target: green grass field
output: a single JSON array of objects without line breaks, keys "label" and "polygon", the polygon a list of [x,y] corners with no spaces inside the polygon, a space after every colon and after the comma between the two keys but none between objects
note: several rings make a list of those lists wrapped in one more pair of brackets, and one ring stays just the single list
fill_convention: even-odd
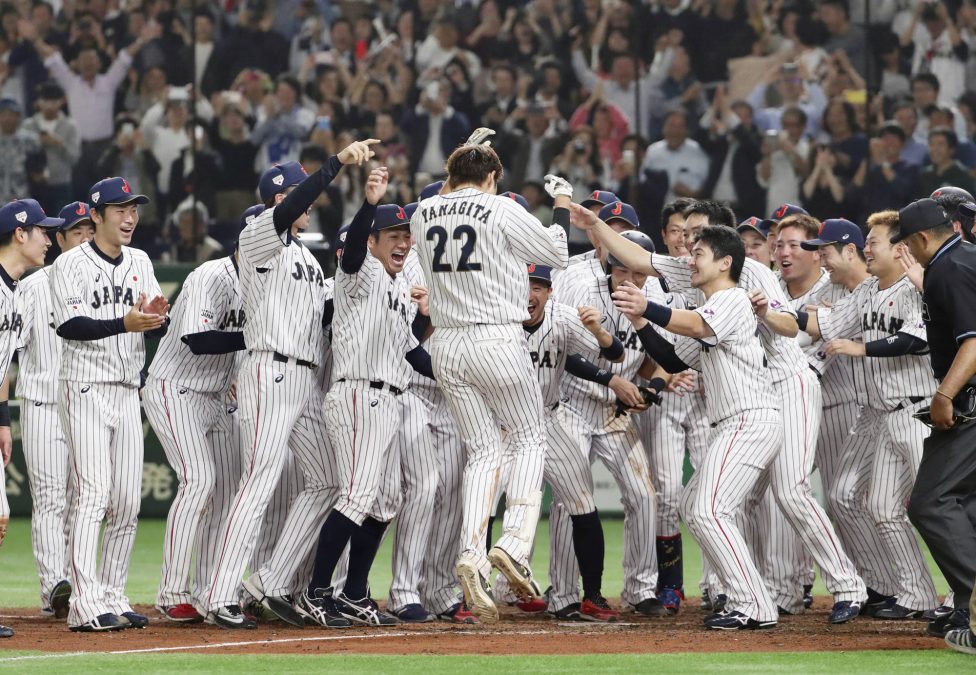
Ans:
[{"label": "green grass field", "polygon": [[[840,669],[861,673],[912,673],[953,668],[965,670],[976,667],[976,660],[948,651],[836,652],[816,653],[674,654],[511,657],[434,656],[246,656],[206,654],[159,654],[62,656],[6,650],[0,642],[0,672],[40,672],[62,667],[72,672],[117,672],[121,670],[144,672],[236,672],[261,670],[274,673],[297,672],[390,673],[493,672],[523,673],[628,672],[657,669],[683,673],[716,672],[770,672],[837,673]],[[0,607],[37,607],[37,573],[30,548],[29,520],[15,518],[0,554]],[[153,604],[161,565],[163,520],[141,521],[129,579],[129,594],[134,603]],[[622,520],[605,521],[607,548],[605,595],[617,596],[622,588]],[[392,541],[386,541],[380,552],[370,581],[376,595],[382,597],[389,585]],[[694,595],[701,567],[700,553],[692,538],[684,535],[686,588]],[[544,587],[547,579],[548,553],[548,522],[541,521],[533,569]],[[932,566],[939,593],[947,591],[943,576]],[[818,577],[816,594],[826,593]]]}]

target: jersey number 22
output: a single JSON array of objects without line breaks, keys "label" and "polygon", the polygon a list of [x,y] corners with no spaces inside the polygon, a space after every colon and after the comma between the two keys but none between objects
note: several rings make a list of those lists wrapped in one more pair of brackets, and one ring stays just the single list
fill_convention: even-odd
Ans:
[{"label": "jersey number 22", "polygon": [[[456,269],[457,272],[481,271],[481,263],[469,261],[475,246],[477,237],[475,229],[470,225],[460,225],[454,229],[451,239],[462,240],[461,250]],[[427,241],[434,241],[434,253],[432,263],[432,271],[436,273],[441,272],[452,272],[451,264],[443,262],[443,258],[448,238],[448,232],[443,226],[435,225],[428,230],[426,236]]]}]

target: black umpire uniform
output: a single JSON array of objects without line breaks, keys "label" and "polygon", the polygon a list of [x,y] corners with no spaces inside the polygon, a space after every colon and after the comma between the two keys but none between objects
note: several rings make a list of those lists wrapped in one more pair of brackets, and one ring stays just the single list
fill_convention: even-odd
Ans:
[{"label": "black umpire uniform", "polygon": [[[945,430],[934,428],[924,443],[923,455],[909,503],[908,516],[922,536],[955,595],[955,612],[935,619],[930,625],[930,633],[944,634],[949,629],[966,626],[969,621],[969,607],[976,575],[976,421],[955,417],[953,426]],[[932,233],[933,247],[944,232],[948,236],[925,264],[923,311],[933,372],[940,385],[935,397],[953,398],[954,409],[961,414],[969,405],[970,388],[976,385],[976,372],[957,372],[963,364],[952,365],[963,345],[976,339],[976,247],[944,228],[951,227],[945,210],[932,199],[921,199],[899,211],[899,231],[892,244],[922,232],[940,228]],[[945,391],[942,383],[951,370],[955,379],[962,375],[967,383],[958,391]]]}]

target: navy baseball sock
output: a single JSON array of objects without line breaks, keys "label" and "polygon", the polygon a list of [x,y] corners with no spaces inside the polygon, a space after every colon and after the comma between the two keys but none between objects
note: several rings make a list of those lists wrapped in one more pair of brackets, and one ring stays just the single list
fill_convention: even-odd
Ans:
[{"label": "navy baseball sock", "polygon": [[495,521],[496,517],[491,515],[488,520],[486,531],[486,552],[492,548],[493,542],[493,525]]},{"label": "navy baseball sock", "polygon": [[605,550],[604,534],[597,510],[590,513],[571,516],[573,528],[573,543],[581,574],[583,589],[583,595],[585,599],[595,598],[601,595]]},{"label": "navy baseball sock", "polygon": [[371,517],[367,517],[363,523],[351,537],[350,542],[349,570],[343,591],[346,597],[356,600],[366,597],[368,593],[368,577],[373,563],[388,523],[379,521]]},{"label": "navy baseball sock", "polygon": [[657,536],[656,543],[659,573],[658,588],[683,589],[683,573],[682,544],[681,533],[669,536]]},{"label": "navy baseball sock", "polygon": [[332,577],[336,566],[347,543],[358,528],[356,524],[338,511],[333,510],[322,525],[318,542],[312,578],[308,588],[311,595],[318,588],[326,588],[332,586]]}]

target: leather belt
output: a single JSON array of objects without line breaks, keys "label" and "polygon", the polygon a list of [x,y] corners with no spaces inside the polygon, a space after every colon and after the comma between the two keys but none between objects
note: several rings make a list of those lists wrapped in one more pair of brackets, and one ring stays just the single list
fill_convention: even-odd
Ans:
[{"label": "leather belt", "polygon": [[925,397],[910,397],[906,400],[903,400],[893,411],[898,411],[903,409],[907,407],[921,402],[927,400]]},{"label": "leather belt", "polygon": [[275,362],[286,363],[294,363],[299,366],[315,369],[316,365],[308,361],[286,356],[277,352],[273,352],[273,359]]},{"label": "leather belt", "polygon": [[[402,394],[403,390],[393,385],[380,381],[369,381],[369,388],[373,389],[390,391],[389,392],[398,396]],[[347,379],[343,378],[335,381],[338,383],[346,382]]]}]

